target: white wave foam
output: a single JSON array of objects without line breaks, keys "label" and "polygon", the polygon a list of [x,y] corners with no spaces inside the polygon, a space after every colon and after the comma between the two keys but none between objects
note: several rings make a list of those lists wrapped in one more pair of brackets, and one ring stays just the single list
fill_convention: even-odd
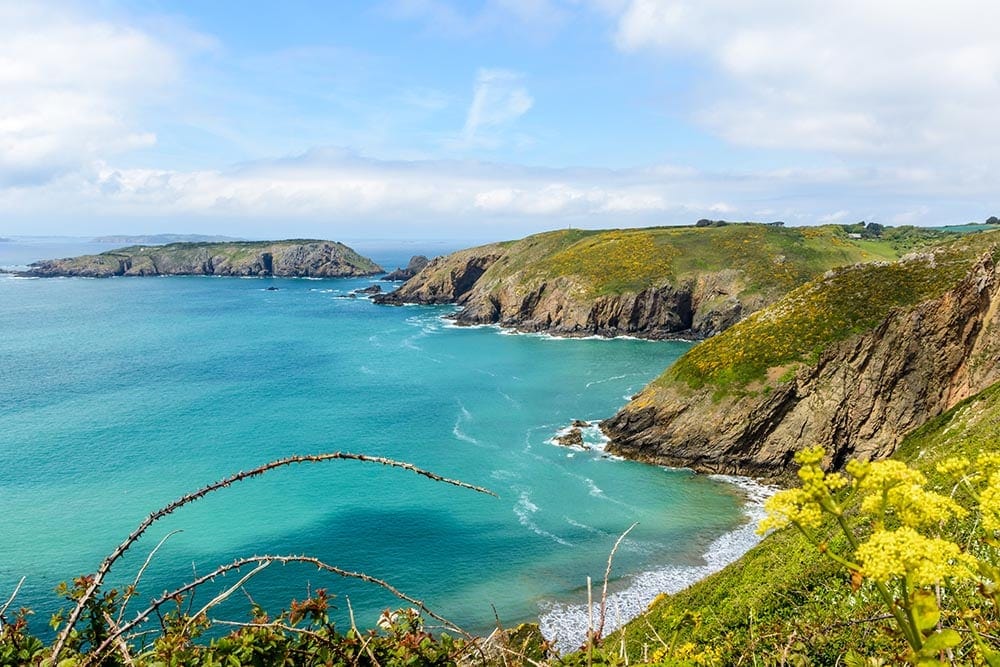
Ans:
[{"label": "white wave foam", "polygon": [[589,388],[590,387],[596,385],[601,384],[612,381],[625,378],[634,375],[639,375],[636,373],[630,373],[626,374],[614,376],[605,379],[593,381],[586,383],[585,387]]},{"label": "white wave foam", "polygon": [[554,534],[543,529],[534,522],[531,517],[539,511],[539,507],[532,502],[529,491],[521,491],[518,502],[514,506],[513,510],[518,519],[520,524],[540,536],[550,539],[563,546],[572,547],[573,544]]},{"label": "white wave foam", "polygon": [[[757,523],[764,516],[763,503],[776,489],[746,478],[713,474],[711,477],[737,486],[743,490],[747,499],[742,511],[748,521],[712,542],[703,556],[704,565],[696,566],[670,565],[629,576],[628,585],[622,590],[609,594],[606,606],[605,632],[611,631],[645,611],[656,596],[662,593],[672,594],[719,570],[740,557],[761,540],[755,531]],[[540,625],[543,635],[561,651],[570,651],[582,645],[586,637],[588,625],[588,608],[586,604],[568,604],[557,602],[540,603]],[[599,614],[599,603],[594,603],[593,615],[596,620]]]},{"label": "white wave foam", "polygon": [[569,524],[573,526],[581,529],[591,533],[602,535],[607,535],[606,532],[594,527],[576,521],[570,517],[564,516],[564,520]]},{"label": "white wave foam", "polygon": [[480,441],[461,430],[461,419],[457,419],[452,430],[453,435],[459,440],[476,445],[481,445]]},{"label": "white wave foam", "polygon": [[474,420],[471,414],[459,400],[458,404],[460,412],[455,421],[452,431],[453,435],[459,440],[476,445],[481,445],[480,441],[461,430],[461,424]]},{"label": "white wave foam", "polygon": [[[571,424],[558,430],[549,438],[545,442],[552,445],[578,451],[594,451],[605,452],[609,439],[600,429],[599,424],[599,420],[586,420],[587,426],[577,427]],[[569,434],[575,427],[580,429],[583,442],[582,446],[560,444],[557,439]]]}]

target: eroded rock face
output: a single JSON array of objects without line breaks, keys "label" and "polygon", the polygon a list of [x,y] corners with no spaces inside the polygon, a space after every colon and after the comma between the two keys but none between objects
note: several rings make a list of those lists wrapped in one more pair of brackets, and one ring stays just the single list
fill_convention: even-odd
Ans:
[{"label": "eroded rock face", "polygon": [[824,444],[830,454],[827,463],[836,469],[850,458],[876,459],[890,455],[904,435],[1000,379],[1000,282],[995,262],[987,254],[957,287],[939,297],[905,310],[894,311],[872,330],[826,348],[814,365],[800,368],[792,380],[778,384],[769,392],[712,399],[713,388],[694,390],[684,386],[650,387],[601,427],[611,439],[609,451],[636,459],[706,471],[780,478],[791,475],[793,453],[810,444]]},{"label": "eroded rock face", "polygon": [[470,251],[463,251],[432,260],[413,278],[408,281],[396,291],[377,296],[373,299],[377,304],[400,305],[407,303],[434,304],[462,304],[479,279],[502,254],[500,250],[474,249]]},{"label": "eroded rock face", "polygon": [[136,246],[94,255],[38,262],[31,265],[25,275],[42,277],[65,276],[98,277],[125,276],[192,275],[306,277],[342,277],[375,275],[383,271],[378,265],[342,244],[328,241],[302,242],[238,242],[213,244],[195,243],[179,243],[162,246]]},{"label": "eroded rock face", "polygon": [[395,305],[408,303],[429,304],[455,304],[463,307],[453,318],[459,325],[495,324],[525,332],[544,332],[567,336],[611,336],[628,335],[652,339],[685,337],[700,338],[718,333],[776,298],[747,294],[744,280],[739,272],[728,270],[706,274],[695,280],[614,295],[592,296],[576,276],[556,276],[548,280],[524,281],[518,274],[500,280],[490,279],[489,268],[504,256],[503,248],[487,246],[436,258],[398,290],[375,298],[376,303]]},{"label": "eroded rock face", "polygon": [[428,258],[422,255],[412,256],[405,268],[398,268],[382,277],[381,280],[389,282],[395,282],[406,281],[412,278],[423,269],[426,267],[429,262]]}]

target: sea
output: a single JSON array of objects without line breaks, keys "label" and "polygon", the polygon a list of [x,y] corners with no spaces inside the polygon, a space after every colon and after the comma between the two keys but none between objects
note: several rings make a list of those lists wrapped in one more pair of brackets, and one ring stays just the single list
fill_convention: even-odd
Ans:
[{"label": "sea", "polygon": [[[588,625],[588,576],[597,600],[614,543],[635,523],[613,556],[605,629],[635,616],[660,592],[678,590],[736,558],[755,543],[753,520],[767,491],[748,480],[707,476],[628,461],[606,454],[599,428],[584,428],[584,448],[553,444],[575,419],[595,423],[612,415],[689,347],[690,342],[559,338],[450,324],[448,306],[379,307],[355,291],[379,283],[376,278],[318,279],[182,277],[29,279],[0,274],[0,602],[25,578],[15,604],[33,608],[32,630],[45,636],[50,615],[69,605],[53,592],[58,583],[92,571],[149,513],[209,483],[285,456],[343,451],[391,458],[487,489],[495,496],[429,480],[406,470],[350,460],[285,467],[219,490],[156,522],[112,569],[108,585],[132,585],[141,569],[133,614],[152,598],[242,556],[300,554],[384,580],[472,634],[534,620],[563,651],[581,645]],[[299,564],[272,565],[250,579],[208,615],[219,620],[247,621],[254,603],[275,614],[321,587],[333,594],[337,624],[373,627],[383,610],[411,606],[382,588]],[[103,251],[113,246],[74,239],[24,238],[0,243],[0,266],[17,267],[39,259]],[[416,253],[441,254],[440,246],[357,242],[354,247],[391,270]],[[201,589],[184,604],[196,609],[239,581],[246,568]]]}]

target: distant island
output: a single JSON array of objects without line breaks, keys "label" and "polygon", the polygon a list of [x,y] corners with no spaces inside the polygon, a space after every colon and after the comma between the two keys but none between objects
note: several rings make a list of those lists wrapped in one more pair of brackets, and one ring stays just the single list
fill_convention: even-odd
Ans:
[{"label": "distant island", "polygon": [[13,240],[9,238],[4,237],[0,237],[0,242],[13,242]]},{"label": "distant island", "polygon": [[98,254],[35,262],[18,275],[36,277],[93,277],[187,275],[305,277],[347,277],[377,275],[385,272],[380,266],[342,243],[322,240],[297,239],[280,241],[239,241],[219,243],[173,243],[165,245],[138,245],[113,250]]},{"label": "distant island", "polygon": [[190,234],[156,234],[152,235],[111,235],[95,237],[91,242],[102,243],[119,243],[130,244],[163,245],[177,243],[216,243],[245,241],[246,239],[236,237]]}]

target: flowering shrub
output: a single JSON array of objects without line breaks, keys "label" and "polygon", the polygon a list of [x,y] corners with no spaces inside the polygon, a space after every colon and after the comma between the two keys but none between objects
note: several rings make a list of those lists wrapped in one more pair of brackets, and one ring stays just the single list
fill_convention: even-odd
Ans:
[{"label": "flowering shrub", "polygon": [[[865,462],[852,460],[846,467],[846,475],[824,472],[821,466],[825,450],[816,446],[797,453],[801,486],[778,492],[766,502],[767,517],[761,521],[757,530],[762,533],[792,525],[826,556],[849,572],[854,591],[874,590],[892,617],[895,628],[910,648],[904,657],[914,664],[927,665],[971,661],[975,664],[1000,665],[996,633],[1000,623],[997,604],[1000,581],[1000,456],[990,451],[970,458],[952,456],[937,463],[936,472],[943,481],[942,488],[933,488],[924,474],[898,461]],[[846,539],[845,548],[835,549],[822,536],[821,526],[831,519]]]}]

